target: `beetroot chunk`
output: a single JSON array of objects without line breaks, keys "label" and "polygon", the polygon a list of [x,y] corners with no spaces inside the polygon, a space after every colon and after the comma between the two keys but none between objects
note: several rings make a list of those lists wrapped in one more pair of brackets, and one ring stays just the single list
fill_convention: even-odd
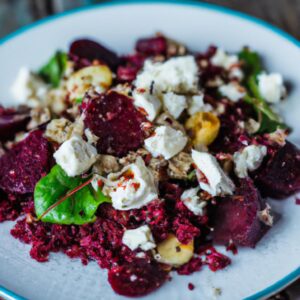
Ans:
[{"label": "beetroot chunk", "polygon": [[30,119],[29,111],[27,108],[23,108],[18,110],[12,109],[4,109],[4,108],[0,106],[0,141],[5,141],[9,139],[12,139],[16,133],[25,130],[28,123]]},{"label": "beetroot chunk", "polygon": [[81,60],[86,60],[90,62],[94,60],[99,60],[107,64],[110,68],[115,69],[119,63],[119,59],[116,53],[115,53],[96,42],[88,39],[80,39],[75,41],[71,44],[69,52],[70,56],[75,62],[79,62]]},{"label": "beetroot chunk", "polygon": [[256,173],[254,177],[257,184],[263,196],[268,197],[272,197],[278,199],[290,196],[291,195],[300,189],[300,150],[296,146],[289,142],[286,142],[285,146],[279,149],[266,165],[261,167]]},{"label": "beetroot chunk", "polygon": [[222,199],[218,205],[217,204],[216,213],[214,219],[215,220],[213,237],[215,242],[223,244],[229,244],[230,241],[237,245],[251,247],[255,247],[255,246],[265,233],[269,227],[260,221],[258,217],[258,212],[264,209],[265,205],[251,179],[245,179],[241,181],[241,185],[237,190],[235,196]]},{"label": "beetroot chunk", "polygon": [[129,151],[133,151],[139,148],[143,143],[145,136],[144,130],[142,128],[142,123],[146,121],[146,117],[134,107],[132,99],[116,92],[109,92],[89,101],[85,109],[85,126],[89,128],[99,139],[97,146],[99,152],[115,155],[120,157],[126,155]]},{"label": "beetroot chunk", "polygon": [[161,269],[160,269],[158,265],[149,263],[145,260],[137,260],[129,264],[126,264],[122,266],[118,266],[111,269],[108,274],[108,280],[112,287],[115,292],[121,295],[125,296],[134,297],[138,297],[146,295],[150,293],[160,287],[166,280],[169,274]]},{"label": "beetroot chunk", "polygon": [[28,137],[14,146],[10,151],[0,157],[0,163],[1,167],[0,172],[0,187],[6,192],[20,194],[32,193],[36,184],[41,177],[47,174],[51,166],[52,156],[52,151],[51,146],[47,140],[43,137],[43,133],[41,130],[37,130],[31,133],[30,133]]},{"label": "beetroot chunk", "polygon": [[155,37],[149,38],[139,39],[136,44],[136,51],[147,55],[154,55],[165,54],[167,49],[167,42],[165,37],[159,36],[160,37]]}]

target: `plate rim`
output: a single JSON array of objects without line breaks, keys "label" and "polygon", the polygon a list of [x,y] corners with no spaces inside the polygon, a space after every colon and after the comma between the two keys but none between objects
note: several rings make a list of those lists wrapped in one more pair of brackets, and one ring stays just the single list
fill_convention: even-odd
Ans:
[{"label": "plate rim", "polygon": [[[28,31],[39,26],[50,23],[58,19],[61,19],[67,16],[77,14],[82,12],[105,8],[105,7],[122,6],[126,6],[139,4],[150,5],[164,4],[178,6],[185,6],[209,10],[212,11],[216,11],[226,15],[233,16],[238,18],[260,26],[261,27],[266,29],[283,38],[288,42],[294,45],[300,49],[300,41],[288,33],[276,26],[254,16],[229,8],[210,3],[203,2],[199,2],[192,0],[133,0],[116,0],[101,2],[103,3],[92,4],[92,0],[87,0],[87,5],[85,6],[76,8],[43,18],[32,23],[24,26],[1,38],[0,39],[0,46],[1,46]],[[300,266],[278,281],[258,292],[244,299],[245,300],[251,300],[264,299],[268,296],[270,296],[279,291],[291,283],[300,278]],[[22,296],[18,295],[2,286],[0,286],[0,294],[10,300],[26,300]]]}]

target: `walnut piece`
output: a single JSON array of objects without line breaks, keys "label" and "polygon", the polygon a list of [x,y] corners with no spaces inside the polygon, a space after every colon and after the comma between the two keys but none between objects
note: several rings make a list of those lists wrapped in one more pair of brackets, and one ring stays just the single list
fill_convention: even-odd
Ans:
[{"label": "walnut piece", "polygon": [[72,126],[72,122],[64,118],[59,118],[61,119],[53,119],[47,126],[45,133],[45,137],[51,140],[60,144],[62,143],[71,137],[73,129]]},{"label": "walnut piece", "polygon": [[111,155],[107,155],[101,154],[103,155],[99,155],[99,156],[93,167],[93,173],[100,175],[118,172],[121,168],[120,164],[118,162],[117,158]]},{"label": "walnut piece", "polygon": [[168,161],[168,174],[171,178],[180,179],[186,179],[188,178],[188,174],[191,169],[193,163],[192,158],[190,154],[184,152],[180,152],[179,154],[172,158]]},{"label": "walnut piece", "polygon": [[31,120],[27,126],[27,129],[30,130],[35,128],[38,126],[47,122],[51,119],[51,115],[50,110],[46,107],[38,107],[31,109],[30,113],[31,119]]},{"label": "walnut piece", "polygon": [[158,117],[156,121],[156,124],[159,125],[169,126],[177,130],[179,130],[185,134],[185,130],[183,126],[171,116],[168,112],[164,112],[159,116]]}]

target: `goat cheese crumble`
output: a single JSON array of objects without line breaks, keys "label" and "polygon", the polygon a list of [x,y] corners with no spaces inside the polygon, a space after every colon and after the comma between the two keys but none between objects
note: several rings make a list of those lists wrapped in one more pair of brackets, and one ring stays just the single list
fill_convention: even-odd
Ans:
[{"label": "goat cheese crumble", "polygon": [[183,149],[187,143],[188,139],[180,130],[176,130],[169,126],[160,126],[155,129],[154,135],[146,139],[145,140],[145,147],[155,158],[161,155],[167,160],[171,158],[183,150]]},{"label": "goat cheese crumble", "polygon": [[246,95],[246,93],[245,89],[236,82],[230,82],[230,83],[220,86],[218,89],[221,94],[226,97],[230,100],[234,102],[236,102],[241,99]]},{"label": "goat cheese crumble", "polygon": [[278,103],[284,96],[286,92],[285,85],[284,87],[282,75],[278,73],[272,73],[268,74],[264,73],[262,73],[258,75],[257,80],[258,78],[258,83],[259,91],[261,95],[267,102],[272,103]]},{"label": "goat cheese crumble", "polygon": [[239,62],[238,57],[237,55],[228,55],[223,49],[219,48],[218,48],[216,52],[212,58],[211,59],[211,63],[216,66],[222,67],[227,70],[229,70],[231,67]]},{"label": "goat cheese crumble", "polygon": [[33,107],[37,106],[39,102],[45,97],[48,91],[48,87],[38,76],[33,74],[28,68],[22,67],[19,71],[15,81],[11,88],[11,93],[13,97],[15,104],[18,105],[28,104],[28,105]]},{"label": "goat cheese crumble", "polygon": [[200,187],[205,191],[206,191],[213,196],[228,195],[232,195],[235,189],[235,185],[231,180],[224,172],[217,161],[215,157],[209,153],[192,150],[192,158],[198,169],[197,175]]},{"label": "goat cheese crumble", "polygon": [[158,193],[157,188],[155,184],[153,176],[149,169],[145,165],[144,160],[140,157],[138,157],[135,163],[133,163],[123,168],[120,172],[116,173],[111,173],[107,178],[103,180],[105,185],[104,184],[103,193],[111,197],[113,207],[118,210],[127,210],[140,208],[146,205],[153,200],[158,198]]},{"label": "goat cheese crumble", "polygon": [[161,103],[159,99],[158,99],[153,95],[152,95],[146,91],[139,91],[137,88],[133,93],[134,104],[138,109],[142,109],[146,116],[149,121],[153,121],[155,119],[159,112],[161,107]]},{"label": "goat cheese crumble", "polygon": [[187,104],[186,97],[182,95],[178,95],[172,92],[164,93],[162,97],[164,106],[171,115],[176,119],[178,118],[187,107]]},{"label": "goat cheese crumble", "polygon": [[193,212],[196,216],[197,215],[203,216],[205,213],[204,207],[205,208],[207,204],[207,202],[205,201],[201,201],[200,197],[197,195],[200,189],[199,187],[195,187],[197,188],[192,188],[185,191],[183,193],[181,196],[181,200],[189,210]]},{"label": "goat cheese crumble", "polygon": [[69,140],[65,141],[53,155],[58,165],[60,165],[65,172],[66,172],[68,176],[73,177],[81,174],[85,172],[96,162],[97,152],[96,148],[86,142],[79,136],[75,135],[70,138]]},{"label": "goat cheese crumble", "polygon": [[235,171],[236,175],[240,178],[244,178],[248,176],[248,170],[253,171],[257,169],[261,164],[263,160],[267,153],[267,149],[266,146],[256,145],[251,145],[246,147],[240,152],[235,152],[233,156],[233,160],[235,165]]},{"label": "goat cheese crumble", "polygon": [[154,89],[155,93],[169,92],[180,93],[192,93],[197,92],[198,84],[198,67],[194,57],[192,56],[183,56],[179,57],[172,58],[162,63],[158,62],[154,62],[150,60],[145,61],[143,69],[141,73],[137,77],[135,81],[135,86],[138,88],[143,88],[149,91],[154,81]]},{"label": "goat cheese crumble", "polygon": [[151,231],[148,225],[144,225],[135,229],[127,230],[124,232],[122,240],[123,244],[125,245],[133,251],[139,248],[145,251],[151,250],[152,249],[156,247]]}]

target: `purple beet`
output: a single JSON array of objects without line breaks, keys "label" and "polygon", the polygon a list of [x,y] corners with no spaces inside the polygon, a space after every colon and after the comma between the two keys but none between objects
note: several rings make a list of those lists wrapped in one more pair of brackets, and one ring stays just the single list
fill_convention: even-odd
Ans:
[{"label": "purple beet", "polygon": [[270,197],[278,199],[287,197],[291,195],[300,189],[300,150],[293,144],[287,141],[285,145],[277,151],[273,157],[255,173],[254,177],[255,181],[261,192],[264,197]]},{"label": "purple beet", "polygon": [[234,196],[221,199],[220,202],[217,206],[214,218],[215,220],[213,238],[216,243],[227,244],[231,241],[236,245],[250,247],[254,247],[263,236],[269,228],[268,226],[261,222],[257,213],[265,208],[265,204],[256,188],[255,187],[251,179],[245,179],[241,181],[240,187],[238,187]]},{"label": "purple beet", "polygon": [[165,54],[167,49],[167,42],[165,37],[159,36],[160,37],[155,37],[149,38],[139,39],[136,44],[136,50],[137,52],[152,56],[153,55]]},{"label": "purple beet", "polygon": [[99,153],[115,155],[121,157],[125,155],[130,151],[135,151],[144,144],[145,132],[141,124],[147,121],[147,120],[143,114],[134,107],[132,99],[122,94],[115,92],[110,92],[106,94],[102,94],[88,102],[85,109],[85,118],[84,122],[86,127],[90,129],[99,139],[97,146]]},{"label": "purple beet", "polygon": [[69,53],[71,58],[76,62],[84,66],[90,62],[90,63],[94,60],[99,60],[107,64],[110,68],[115,69],[119,63],[119,58],[116,53],[108,49],[96,42],[88,39],[80,39],[73,42],[70,47]]},{"label": "purple beet", "polygon": [[50,144],[43,136],[43,131],[37,130],[32,132],[23,140],[15,145],[12,149],[2,156],[0,158],[0,188],[7,193],[24,194],[31,193],[33,192],[36,184],[41,177],[47,174],[50,169],[52,161],[52,148]]},{"label": "purple beet", "polygon": [[11,109],[12,108],[6,109],[0,106],[0,141],[5,141],[13,138],[16,133],[25,130],[30,118],[29,110],[26,108],[20,108],[19,110]]}]

